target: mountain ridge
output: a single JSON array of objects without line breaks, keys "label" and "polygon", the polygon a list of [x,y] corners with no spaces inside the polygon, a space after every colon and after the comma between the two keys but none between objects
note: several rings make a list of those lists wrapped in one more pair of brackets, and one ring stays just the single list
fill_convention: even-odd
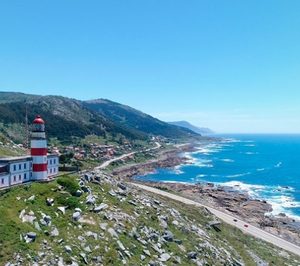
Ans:
[{"label": "mountain ridge", "polygon": [[[151,136],[160,136],[168,138],[179,138],[198,137],[198,135],[190,131],[174,126],[168,124],[146,114],[131,107],[108,100],[104,99],[100,99],[89,101],[83,101],[61,96],[49,95],[45,96],[21,93],[17,92],[0,92],[0,131],[18,142],[22,142],[21,137],[16,135],[22,135],[20,131],[25,130],[25,119],[27,111],[29,121],[33,120],[36,114],[41,114],[49,126],[47,128],[47,136],[69,141],[74,137],[83,137],[93,134],[104,136],[108,133],[114,135],[122,135],[129,139],[141,139],[145,140]],[[17,130],[11,130],[11,128],[17,128]],[[16,131],[11,134],[8,133],[11,131]]]},{"label": "mountain ridge", "polygon": [[201,134],[205,135],[214,134],[214,132],[209,128],[203,127],[199,127],[194,125],[187,121],[182,120],[184,121],[181,121],[167,122],[172,125],[175,125],[189,129],[194,132],[203,135]]}]

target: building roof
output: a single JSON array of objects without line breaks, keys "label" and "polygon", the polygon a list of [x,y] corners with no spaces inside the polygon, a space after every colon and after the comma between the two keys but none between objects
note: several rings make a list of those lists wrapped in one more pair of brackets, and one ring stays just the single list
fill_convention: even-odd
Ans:
[{"label": "building roof", "polygon": [[35,124],[45,124],[44,120],[42,119],[40,115],[37,115],[33,122]]},{"label": "building roof", "polygon": [[32,157],[27,155],[26,156],[10,157],[8,157],[0,158],[0,164],[11,162],[18,161],[28,161],[32,160]]},{"label": "building roof", "polygon": [[50,157],[59,157],[59,155],[57,154],[49,154],[47,155],[48,159]]}]

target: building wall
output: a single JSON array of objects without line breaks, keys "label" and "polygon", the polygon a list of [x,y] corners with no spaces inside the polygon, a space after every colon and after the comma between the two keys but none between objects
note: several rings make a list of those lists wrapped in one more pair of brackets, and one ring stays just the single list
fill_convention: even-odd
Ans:
[{"label": "building wall", "polygon": [[[0,171],[0,188],[3,188],[24,183],[31,181],[33,181],[32,160],[28,160],[20,159],[21,160],[8,162],[7,173],[4,171],[2,174]],[[45,173],[41,172],[42,176],[38,179],[40,180],[44,180],[50,178],[52,178],[58,174],[59,166],[59,156],[53,155],[49,155],[51,156],[46,157],[47,167],[47,177],[45,178],[44,179],[44,174]]]},{"label": "building wall", "polygon": [[48,177],[52,177],[58,174],[59,162],[59,157],[57,156],[49,156],[47,162],[48,160]]},{"label": "building wall", "polygon": [[9,180],[10,176],[9,173],[5,173],[7,174],[1,174],[0,177],[0,188],[8,187],[10,184],[9,185]]},{"label": "building wall", "polygon": [[31,179],[31,174],[32,162],[30,161],[26,161],[22,160],[22,161],[15,162],[11,162],[9,166],[10,174],[10,185],[14,185],[19,184],[30,181]]},{"label": "building wall", "polygon": [[26,172],[31,170],[32,166],[32,162],[31,161],[27,161],[21,160],[23,161],[14,162],[10,163],[9,168],[10,173],[13,174],[17,174]]},{"label": "building wall", "polygon": [[11,173],[10,178],[10,185],[15,185],[27,182],[31,180],[31,171],[27,170],[29,171],[20,172],[16,173]]}]

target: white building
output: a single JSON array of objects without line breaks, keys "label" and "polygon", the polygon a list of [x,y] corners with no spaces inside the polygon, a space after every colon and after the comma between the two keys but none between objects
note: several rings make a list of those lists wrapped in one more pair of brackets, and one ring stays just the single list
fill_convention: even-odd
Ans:
[{"label": "white building", "polygon": [[[24,183],[31,181],[46,181],[50,180],[55,177],[58,173],[59,167],[59,156],[54,154],[47,154],[47,147],[44,129],[44,122],[40,116],[37,116],[33,123],[33,127],[31,145],[31,156],[26,156],[16,157],[0,158],[0,188],[4,188]],[[42,143],[41,147],[37,146],[39,144]]]}]

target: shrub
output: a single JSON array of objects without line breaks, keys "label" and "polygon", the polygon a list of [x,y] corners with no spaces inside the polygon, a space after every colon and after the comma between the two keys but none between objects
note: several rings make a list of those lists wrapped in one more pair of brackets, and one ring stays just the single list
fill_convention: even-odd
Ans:
[{"label": "shrub", "polygon": [[76,180],[75,180],[70,177],[62,177],[57,180],[57,183],[62,186],[73,196],[75,196],[78,189],[79,190],[80,188],[78,184],[77,184]]},{"label": "shrub", "polygon": [[64,194],[60,195],[56,198],[56,202],[60,205],[64,206],[68,206],[71,209],[80,208],[80,203],[78,198],[73,196],[66,197],[66,195],[62,195]]}]

